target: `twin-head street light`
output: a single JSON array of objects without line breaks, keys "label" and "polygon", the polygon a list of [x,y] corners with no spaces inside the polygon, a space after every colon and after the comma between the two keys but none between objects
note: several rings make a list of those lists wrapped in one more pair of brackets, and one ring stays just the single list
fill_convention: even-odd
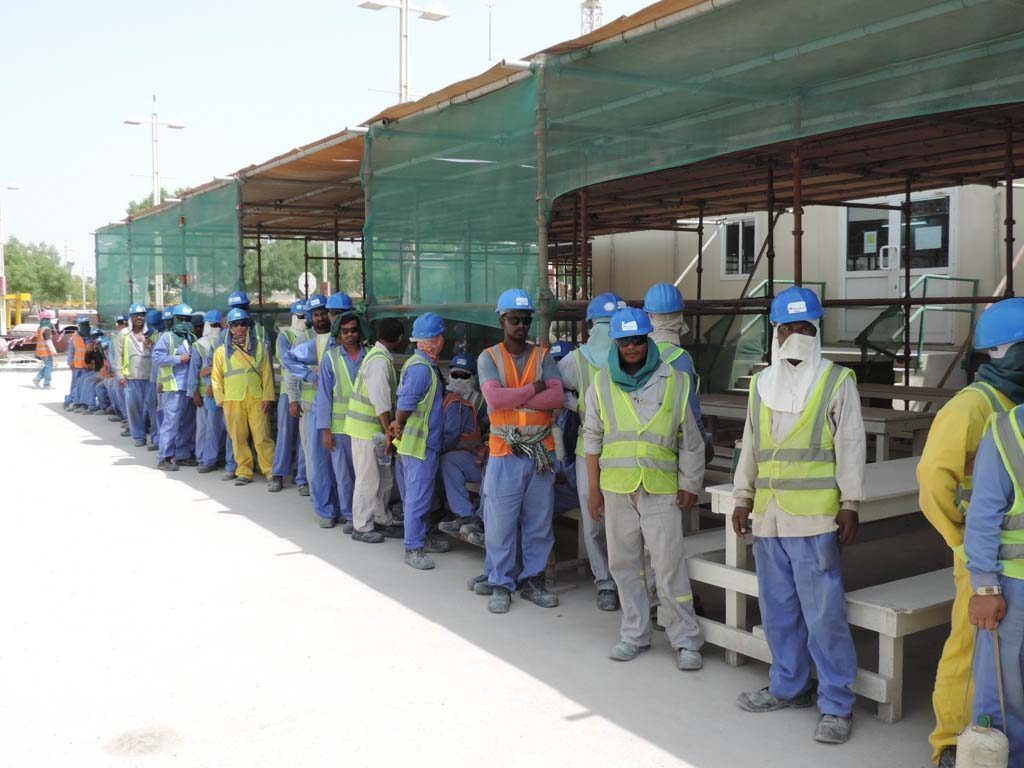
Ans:
[{"label": "twin-head street light", "polygon": [[7,311],[6,300],[7,288],[5,266],[5,257],[4,253],[5,237],[3,223],[3,200],[4,194],[8,189],[13,191],[20,189],[17,185],[9,183],[0,183],[0,308],[2,308],[2,312],[0,312],[0,336],[6,335],[8,331],[7,324]]},{"label": "twin-head street light", "polygon": [[439,3],[431,5],[427,8],[420,8],[410,5],[409,0],[364,0],[357,7],[375,11],[391,8],[399,10],[400,20],[399,71],[399,94],[400,104],[409,101],[408,71],[408,20],[409,12],[417,13],[422,20],[438,22],[448,18],[449,14],[444,5]]}]

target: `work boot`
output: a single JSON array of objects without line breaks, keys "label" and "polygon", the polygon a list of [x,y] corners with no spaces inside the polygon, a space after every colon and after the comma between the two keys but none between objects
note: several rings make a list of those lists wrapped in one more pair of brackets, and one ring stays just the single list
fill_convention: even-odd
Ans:
[{"label": "work boot", "polygon": [[404,529],[401,525],[393,524],[387,526],[375,523],[374,530],[382,534],[386,538],[400,539],[404,537]]},{"label": "work boot", "polygon": [[942,749],[938,764],[938,768],[956,768],[956,757],[957,751],[955,746],[947,746]]},{"label": "work boot", "polygon": [[121,422],[122,420],[120,416],[114,415],[110,415],[107,420],[111,422]]},{"label": "work boot", "polygon": [[441,532],[452,535],[459,535],[460,529],[466,522],[469,518],[461,518],[457,517],[453,519],[444,521],[438,524],[438,528]]},{"label": "work boot", "polygon": [[147,447],[148,452],[149,451],[156,451],[160,448],[159,447],[157,443],[150,443]]},{"label": "work boot", "polygon": [[769,686],[759,690],[741,693],[737,700],[737,704],[740,708],[750,712],[758,713],[775,711],[786,708],[802,709],[812,706],[813,702],[811,689],[792,699],[780,699],[770,693]]},{"label": "work boot", "polygon": [[620,641],[612,649],[609,655],[612,660],[621,661],[630,661],[634,659],[641,653],[650,649],[650,644],[642,646],[636,644],[624,641]]},{"label": "work boot", "polygon": [[485,547],[485,535],[481,532],[474,532],[467,535],[466,539],[469,543],[479,547]]},{"label": "work boot", "polygon": [[203,474],[212,472],[216,470],[216,465],[203,465],[198,467],[197,472]]},{"label": "work boot", "polygon": [[473,588],[474,593],[481,596],[489,596],[493,594],[494,588],[487,580],[487,576],[484,576],[482,581],[475,584]]},{"label": "work boot", "polygon": [[374,544],[385,543],[385,537],[377,531],[373,530],[368,532],[352,532],[352,540],[363,543]]},{"label": "work boot", "polygon": [[852,719],[824,714],[819,719],[814,735],[814,740],[820,743],[833,744],[843,744],[849,740],[852,730]]},{"label": "work boot", "polygon": [[703,665],[702,654],[698,651],[680,648],[677,652],[676,666],[681,671],[696,671],[702,669]]},{"label": "work boot", "polygon": [[350,520],[343,520],[341,527],[342,533],[347,535],[354,533],[354,523]]},{"label": "work boot", "polygon": [[230,471],[225,473],[222,477],[222,481],[230,481],[236,479],[236,474]]},{"label": "work boot", "polygon": [[451,547],[450,542],[443,539],[428,536],[425,540],[423,548],[426,553],[446,553],[450,551]]},{"label": "work boot", "polygon": [[543,608],[549,608],[558,606],[559,600],[557,596],[547,590],[545,583],[545,578],[543,574],[539,574],[525,580],[520,587],[520,595],[522,599],[532,602],[536,605]]},{"label": "work boot", "polygon": [[493,588],[493,593],[488,602],[488,611],[492,613],[499,614],[507,613],[510,609],[511,595],[508,589],[504,587],[499,586]]},{"label": "work boot", "polygon": [[144,447],[146,444],[145,440],[134,440],[133,442],[135,447]]},{"label": "work boot", "polygon": [[34,385],[37,389],[41,387],[41,382],[38,378],[34,378],[33,381]]},{"label": "work boot", "polygon": [[462,525],[458,532],[463,536],[468,537],[475,533],[482,535],[484,531],[482,520],[476,514],[470,517],[461,519]]},{"label": "work boot", "polygon": [[620,606],[617,591],[613,589],[603,589],[598,591],[596,602],[598,610],[612,612],[618,610]]},{"label": "work boot", "polygon": [[178,471],[178,467],[171,459],[165,459],[158,462],[157,468],[169,472]]},{"label": "work boot", "polygon": [[429,570],[434,568],[435,564],[432,558],[425,552],[424,547],[411,550],[406,550],[404,560],[407,565],[419,570]]},{"label": "work boot", "polygon": [[234,482],[234,486],[244,486],[252,483],[253,481],[251,477],[237,476]]},{"label": "work boot", "polygon": [[190,457],[182,460],[175,460],[178,466],[190,467],[194,467],[198,466],[198,461],[194,458]]},{"label": "work boot", "polygon": [[300,496],[306,497],[310,496],[310,490],[308,484],[298,485],[297,490]]},{"label": "work boot", "polygon": [[123,428],[120,432],[120,436],[122,437],[126,437],[130,436],[130,430],[127,428]]},{"label": "work boot", "polygon": [[280,492],[282,489],[282,482],[281,478],[277,476],[273,476],[268,483],[268,487],[267,488],[268,492]]},{"label": "work boot", "polygon": [[318,521],[321,528],[331,528],[335,527],[336,523],[335,519],[331,517],[319,517]]},{"label": "work boot", "polygon": [[[103,409],[103,413],[109,416],[113,416],[115,413],[114,409],[110,407]],[[119,415],[113,419],[110,420],[120,420]]]},{"label": "work boot", "polygon": [[[467,590],[475,592],[476,586],[479,584],[487,585],[487,578],[486,574],[480,574],[467,580]],[[486,594],[490,594],[490,590],[489,592]]]}]

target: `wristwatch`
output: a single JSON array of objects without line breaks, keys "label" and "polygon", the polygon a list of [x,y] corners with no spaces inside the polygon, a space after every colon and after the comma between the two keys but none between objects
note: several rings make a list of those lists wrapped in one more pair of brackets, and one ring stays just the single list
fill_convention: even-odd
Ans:
[{"label": "wristwatch", "polygon": [[996,585],[989,585],[980,587],[975,590],[975,594],[979,596],[997,596],[1002,594],[1001,586]]}]

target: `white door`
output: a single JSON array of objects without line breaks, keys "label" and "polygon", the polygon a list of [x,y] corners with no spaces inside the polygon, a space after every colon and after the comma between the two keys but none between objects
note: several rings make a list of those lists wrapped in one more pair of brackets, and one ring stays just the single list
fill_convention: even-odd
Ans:
[{"label": "white door", "polygon": [[[840,223],[840,273],[844,298],[901,298],[904,292],[904,273],[903,260],[906,248],[901,210],[849,208]],[[911,242],[910,257],[912,295],[934,297],[961,295],[969,292],[969,288],[940,278],[955,273],[955,192],[941,191],[913,196],[911,207]],[[924,320],[925,341],[929,343],[952,343],[953,314],[931,310],[918,315],[911,327],[911,342],[916,345],[920,331],[920,321]],[[844,309],[843,338],[851,341],[882,312],[882,308]],[[902,195],[865,202],[899,207],[902,202]],[[902,343],[902,325],[899,330],[895,343]]]}]

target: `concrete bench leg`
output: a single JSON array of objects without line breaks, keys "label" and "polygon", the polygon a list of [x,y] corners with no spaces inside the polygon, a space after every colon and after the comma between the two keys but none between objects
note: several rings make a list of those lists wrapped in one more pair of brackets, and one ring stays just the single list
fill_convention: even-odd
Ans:
[{"label": "concrete bench leg", "polygon": [[[747,597],[744,593],[726,589],[725,593],[726,625],[742,629],[747,629],[747,613],[746,609]],[[734,532],[730,521],[727,517],[725,526],[726,536],[726,544],[725,557],[727,565],[738,568],[745,569],[747,565],[747,549],[745,540]],[[727,650],[725,656],[727,664],[734,666],[739,666],[745,663],[746,657],[735,651]]]},{"label": "concrete bench leg", "polygon": [[903,678],[904,638],[896,638],[879,635],[879,674],[889,680],[888,689],[888,703],[879,703],[878,708],[878,718],[889,725],[902,719]]}]

